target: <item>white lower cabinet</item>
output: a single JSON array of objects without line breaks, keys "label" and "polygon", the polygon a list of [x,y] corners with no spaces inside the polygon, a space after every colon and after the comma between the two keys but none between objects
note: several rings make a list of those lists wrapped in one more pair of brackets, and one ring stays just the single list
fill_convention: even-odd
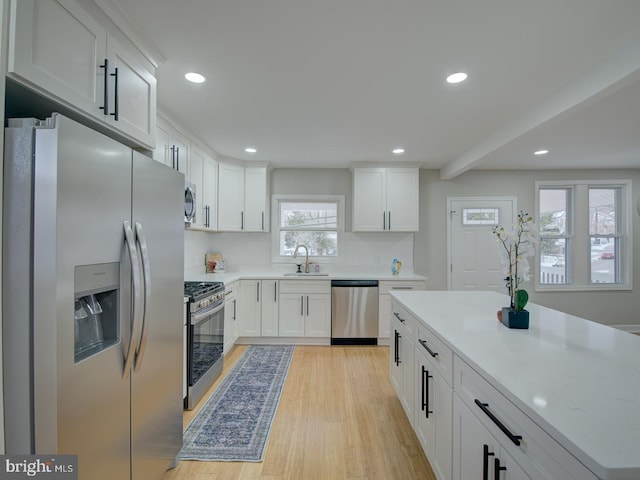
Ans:
[{"label": "white lower cabinet", "polygon": [[390,320],[392,311],[391,306],[391,298],[389,294],[390,291],[421,290],[425,290],[425,280],[385,280],[379,282],[379,329],[378,336],[381,340],[390,338]]},{"label": "white lower cabinet", "polygon": [[[455,446],[453,462],[453,480],[531,480],[532,478],[523,471],[500,444],[455,394],[453,400],[453,442]],[[427,456],[431,459],[427,451]]]},{"label": "white lower cabinet", "polygon": [[233,282],[229,284],[225,284],[225,299],[224,332],[224,354],[228,353],[235,343],[238,337],[239,328],[238,327],[237,312],[238,300],[237,302],[236,290],[238,286],[238,282]]},{"label": "white lower cabinet", "polygon": [[455,352],[455,345],[446,344],[426,322],[412,315],[397,301],[391,300],[390,380],[403,406],[438,480],[596,480],[596,476],[572,455],[553,437],[545,431]]},{"label": "white lower cabinet", "polygon": [[414,372],[415,398],[415,412],[414,427],[418,438],[430,462],[432,468],[438,480],[451,480],[452,452],[452,398],[453,392],[451,384],[452,380],[452,355],[451,351],[420,325],[416,325],[418,342],[415,346],[415,368]]},{"label": "white lower cabinet", "polygon": [[329,281],[302,280],[284,280],[280,282],[279,325],[279,336],[286,337],[331,337],[331,287]]},{"label": "white lower cabinet", "polygon": [[278,318],[278,297],[277,293],[278,285],[278,280],[240,280],[239,328],[239,336],[248,337],[273,336],[278,336],[277,322]]},{"label": "white lower cabinet", "polygon": [[399,398],[407,416],[411,424],[414,425],[414,346],[413,339],[414,319],[402,308],[394,304],[392,310],[391,329],[392,333],[390,357],[390,379]]}]

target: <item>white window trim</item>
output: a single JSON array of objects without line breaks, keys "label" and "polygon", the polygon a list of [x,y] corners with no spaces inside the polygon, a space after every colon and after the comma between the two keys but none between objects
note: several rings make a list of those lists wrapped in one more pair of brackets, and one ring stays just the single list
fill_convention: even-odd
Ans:
[{"label": "white window trim", "polygon": [[[627,291],[633,289],[633,251],[632,184],[631,180],[611,179],[601,180],[539,181],[535,181],[535,219],[539,219],[540,213],[539,209],[540,201],[539,193],[541,188],[567,188],[573,190],[573,197],[568,208],[572,220],[569,235],[572,239],[570,269],[567,274],[571,280],[571,284],[540,284],[540,274],[536,272],[535,281],[535,291]],[[586,263],[586,259],[590,258],[590,247],[587,241],[590,237],[588,231],[588,209],[577,209],[577,205],[588,203],[588,187],[601,187],[623,188],[620,206],[623,223],[621,234],[622,242],[621,249],[624,262],[620,261],[620,282],[616,284],[593,284],[589,283],[590,266]],[[537,271],[540,264],[538,250],[536,257]]]},{"label": "white window trim", "polygon": [[280,233],[279,224],[279,202],[337,202],[337,239],[338,255],[334,256],[309,256],[309,260],[316,263],[329,264],[339,263],[343,255],[345,226],[344,225],[345,209],[344,211],[345,199],[344,195],[309,195],[302,194],[298,195],[272,195],[271,209],[272,255],[272,263],[292,264],[292,258],[288,256],[279,256],[279,237]]}]

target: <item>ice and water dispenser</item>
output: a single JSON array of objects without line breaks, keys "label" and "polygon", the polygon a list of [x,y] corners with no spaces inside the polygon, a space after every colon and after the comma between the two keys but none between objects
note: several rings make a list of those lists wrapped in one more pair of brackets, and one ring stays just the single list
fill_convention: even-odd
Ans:
[{"label": "ice and water dispenser", "polygon": [[119,338],[119,287],[120,278],[119,263],[111,263],[107,264],[87,265],[75,267],[74,341],[75,348],[74,352],[75,364],[117,343]]}]

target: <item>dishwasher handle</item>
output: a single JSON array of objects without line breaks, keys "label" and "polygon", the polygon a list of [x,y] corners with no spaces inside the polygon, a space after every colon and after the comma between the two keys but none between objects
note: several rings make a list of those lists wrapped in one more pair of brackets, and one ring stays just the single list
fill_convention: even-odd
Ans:
[{"label": "dishwasher handle", "polygon": [[379,285],[378,280],[331,280],[331,287],[378,287]]}]

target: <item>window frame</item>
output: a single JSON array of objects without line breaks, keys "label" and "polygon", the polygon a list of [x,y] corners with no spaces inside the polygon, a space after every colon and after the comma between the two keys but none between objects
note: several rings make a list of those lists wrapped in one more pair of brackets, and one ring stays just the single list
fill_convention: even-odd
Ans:
[{"label": "window frame", "polygon": [[[271,217],[272,221],[272,262],[277,263],[290,264],[294,261],[291,256],[284,256],[280,255],[280,235],[281,231],[280,218],[280,203],[336,203],[337,207],[337,248],[338,254],[335,256],[309,256],[310,261],[324,264],[340,262],[343,255],[345,226],[344,226],[345,208],[344,210],[345,200],[344,195],[288,195],[280,194],[278,195],[272,195],[271,208],[272,213]],[[298,255],[304,255],[302,248]]]},{"label": "window frame", "polygon": [[[540,189],[567,189],[569,193],[567,201],[567,232],[563,237],[570,238],[570,244],[567,249],[566,258],[568,265],[566,269],[567,283],[561,284],[544,284],[540,282],[540,252],[537,248],[536,257],[537,270],[535,277],[535,291],[610,291],[633,290],[633,283],[632,190],[632,180],[607,179],[603,180],[535,181],[535,219],[539,223],[540,213]],[[619,211],[616,216],[620,221],[616,235],[619,239],[619,248],[620,258],[616,260],[618,266],[617,283],[591,283],[591,234],[589,228],[589,192],[591,188],[604,188],[619,189]],[[541,231],[540,239],[544,238]],[[553,235],[545,238],[554,238]]]}]

